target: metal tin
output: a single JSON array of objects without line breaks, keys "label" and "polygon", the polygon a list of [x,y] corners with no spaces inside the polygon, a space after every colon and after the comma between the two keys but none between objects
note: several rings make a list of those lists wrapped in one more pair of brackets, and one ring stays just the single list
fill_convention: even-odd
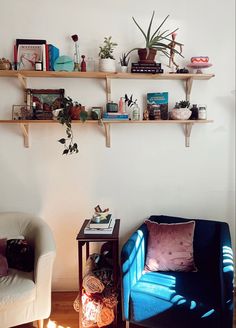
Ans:
[{"label": "metal tin", "polygon": [[109,102],[111,103],[107,103],[106,106],[106,111],[109,113],[118,112],[118,105],[117,103]]}]

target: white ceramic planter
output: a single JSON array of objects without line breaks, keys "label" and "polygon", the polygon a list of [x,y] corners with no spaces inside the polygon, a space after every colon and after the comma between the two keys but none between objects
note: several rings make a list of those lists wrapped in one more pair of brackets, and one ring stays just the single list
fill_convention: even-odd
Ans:
[{"label": "white ceramic planter", "polygon": [[124,73],[128,72],[128,66],[121,66],[121,67],[120,71]]},{"label": "white ceramic planter", "polygon": [[107,58],[109,59],[100,59],[99,62],[99,71],[104,72],[116,72],[116,61],[113,59]]}]

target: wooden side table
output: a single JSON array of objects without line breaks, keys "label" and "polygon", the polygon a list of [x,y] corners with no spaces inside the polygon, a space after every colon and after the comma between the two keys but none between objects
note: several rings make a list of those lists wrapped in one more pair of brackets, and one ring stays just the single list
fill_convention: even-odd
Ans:
[{"label": "wooden side table", "polygon": [[[112,253],[114,261],[113,277],[114,281],[114,286],[118,286],[118,270],[119,266],[118,263],[119,241],[119,232],[120,220],[116,219],[115,225],[112,234],[84,234],[84,229],[90,220],[85,220],[78,234],[76,239],[78,242],[78,260],[79,296],[79,328],[82,328],[82,292],[83,270],[83,246],[86,245],[86,261],[90,255],[89,248],[89,242],[110,242],[112,245]],[[117,328],[117,310],[115,310],[115,318],[113,322],[113,328]]]}]

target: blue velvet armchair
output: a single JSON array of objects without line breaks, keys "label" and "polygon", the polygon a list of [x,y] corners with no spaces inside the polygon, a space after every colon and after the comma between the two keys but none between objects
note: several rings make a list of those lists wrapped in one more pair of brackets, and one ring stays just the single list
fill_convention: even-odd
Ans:
[{"label": "blue velvet armchair", "polygon": [[[193,243],[195,265],[199,268],[197,272],[144,272],[145,258],[147,249],[148,233],[146,224],[142,224],[123,246],[121,253],[122,301],[122,306],[123,320],[126,320],[126,325],[128,328],[130,322],[140,326],[156,328],[200,328],[232,328],[233,306],[233,275],[234,271],[233,262],[233,256],[229,228],[227,223],[200,219],[196,219],[194,238]],[[191,221],[188,219],[166,216],[152,216],[148,219],[160,223],[175,223]]]}]

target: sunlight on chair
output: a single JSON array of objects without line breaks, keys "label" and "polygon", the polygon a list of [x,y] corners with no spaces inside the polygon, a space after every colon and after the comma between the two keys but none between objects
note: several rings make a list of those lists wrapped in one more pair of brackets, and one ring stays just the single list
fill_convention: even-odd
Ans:
[{"label": "sunlight on chair", "polygon": [[234,272],[233,254],[232,248],[227,246],[223,246],[223,272],[227,273],[228,272]]},{"label": "sunlight on chair", "polygon": [[216,310],[212,309],[210,310],[200,317],[203,318],[208,317],[214,313],[215,311]]}]

